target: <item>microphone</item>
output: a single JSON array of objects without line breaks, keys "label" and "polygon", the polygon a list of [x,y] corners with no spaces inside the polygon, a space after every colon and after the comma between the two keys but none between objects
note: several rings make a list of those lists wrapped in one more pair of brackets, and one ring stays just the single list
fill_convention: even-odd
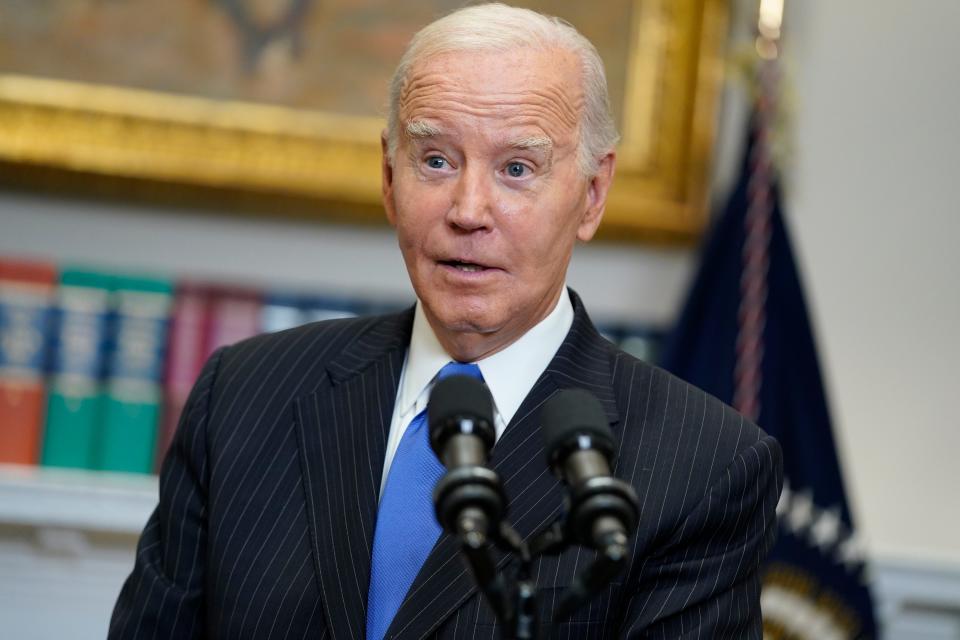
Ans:
[{"label": "microphone", "polygon": [[548,464],[555,474],[571,488],[567,503],[566,533],[574,542],[615,555],[625,552],[627,539],[636,527],[639,517],[639,502],[634,487],[611,475],[611,460],[614,454],[614,440],[604,411],[598,400],[590,393],[581,389],[572,389],[559,392],[546,402],[541,414]]},{"label": "microphone", "polygon": [[433,497],[437,519],[446,531],[457,535],[471,548],[478,549],[499,531],[506,500],[498,474],[486,466],[489,453],[495,442],[495,430],[493,424],[493,400],[484,382],[469,376],[455,375],[439,381],[431,391],[427,411],[431,447],[448,471],[434,487]]}]

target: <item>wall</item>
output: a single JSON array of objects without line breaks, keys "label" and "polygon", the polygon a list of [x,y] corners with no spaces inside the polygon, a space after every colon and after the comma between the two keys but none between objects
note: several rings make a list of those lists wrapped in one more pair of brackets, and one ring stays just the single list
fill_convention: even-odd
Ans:
[{"label": "wall", "polygon": [[960,145],[960,84],[957,80],[960,55],[960,4],[954,0],[895,1],[807,0],[789,3],[790,54],[796,100],[795,165],[788,200],[793,231],[812,304],[836,422],[845,454],[846,474],[870,548],[875,554],[960,565],[960,479],[956,457],[960,449],[960,419],[955,409],[960,363],[960,254],[955,246],[960,234],[960,175],[957,156]]}]

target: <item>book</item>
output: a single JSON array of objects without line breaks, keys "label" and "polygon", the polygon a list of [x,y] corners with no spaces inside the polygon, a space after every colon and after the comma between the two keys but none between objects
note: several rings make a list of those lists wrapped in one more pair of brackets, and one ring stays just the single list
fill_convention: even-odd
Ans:
[{"label": "book", "polygon": [[218,286],[190,281],[179,283],[176,289],[165,378],[165,393],[161,432],[157,460],[158,467],[174,435],[187,397],[206,360],[220,347],[254,336],[262,330],[262,299],[260,293],[252,289]]},{"label": "book", "polygon": [[208,296],[209,292],[204,286],[189,282],[181,282],[176,285],[168,335],[169,337],[164,377],[164,394],[160,433],[157,447],[156,468],[162,462],[176,429],[184,405],[204,362]]},{"label": "book", "polygon": [[95,465],[101,470],[149,473],[153,471],[162,393],[161,382],[173,294],[172,282],[165,279],[129,276],[120,276],[114,279],[112,295],[112,334],[106,363],[105,392],[101,408],[100,427]]},{"label": "book", "polygon": [[218,348],[235,343],[258,334],[261,329],[262,294],[258,291],[237,287],[218,286],[210,288],[207,329],[202,361],[206,360]]},{"label": "book", "polygon": [[102,397],[102,383],[109,325],[111,275],[69,267],[62,272],[56,294],[57,327],[41,458],[41,465],[95,469],[95,455]]},{"label": "book", "polygon": [[270,292],[264,296],[260,320],[260,331],[267,333],[276,332],[302,325],[308,321],[307,317],[304,311],[304,303],[301,296],[292,293],[276,292]]},{"label": "book", "polygon": [[310,296],[303,299],[302,306],[302,311],[306,322],[312,322],[335,319],[354,317],[365,313],[365,305],[359,301],[331,296]]},{"label": "book", "polygon": [[38,460],[44,410],[44,380],[47,368],[53,329],[53,304],[57,270],[52,264],[5,259],[0,259],[0,463],[36,464]]}]

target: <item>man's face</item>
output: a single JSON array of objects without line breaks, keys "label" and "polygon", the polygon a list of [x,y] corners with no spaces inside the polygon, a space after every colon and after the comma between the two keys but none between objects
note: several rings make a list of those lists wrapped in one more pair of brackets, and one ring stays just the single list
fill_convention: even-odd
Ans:
[{"label": "man's face", "polygon": [[549,313],[561,293],[575,239],[590,240],[599,224],[613,169],[613,154],[604,157],[597,177],[585,178],[577,164],[579,123],[583,102],[578,59],[562,50],[542,51],[530,48],[509,52],[472,52],[445,54],[413,66],[399,104],[400,128],[396,157],[384,163],[384,201],[388,218],[397,229],[399,243],[411,281],[435,333],[450,354],[462,360],[476,360],[508,346]]}]

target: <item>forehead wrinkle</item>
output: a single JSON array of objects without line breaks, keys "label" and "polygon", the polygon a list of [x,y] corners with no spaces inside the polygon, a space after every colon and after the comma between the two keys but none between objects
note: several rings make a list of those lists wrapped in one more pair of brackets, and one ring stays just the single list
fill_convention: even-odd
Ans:
[{"label": "forehead wrinkle", "polygon": [[[441,121],[449,113],[462,114],[483,119],[496,118],[501,122],[516,121],[543,129],[549,134],[552,142],[557,140],[557,136],[578,133],[580,122],[576,118],[572,118],[552,104],[531,103],[527,101],[521,101],[508,103],[502,100],[491,100],[484,104],[469,104],[451,95],[440,99],[416,98],[409,103],[404,110],[404,115],[408,115],[411,122],[421,121],[421,118],[433,119],[438,117]],[[502,110],[509,110],[513,105],[520,108],[506,114]]]},{"label": "forehead wrinkle", "polygon": [[579,90],[571,97],[561,85],[555,84],[547,87],[495,93],[476,93],[458,83],[447,75],[435,73],[412,78],[404,88],[399,101],[400,110],[407,113],[424,105],[442,108],[446,105],[453,105],[473,115],[484,115],[491,110],[514,107],[528,108],[553,118],[573,129],[579,126],[579,117],[583,110],[584,100],[583,92]]}]

